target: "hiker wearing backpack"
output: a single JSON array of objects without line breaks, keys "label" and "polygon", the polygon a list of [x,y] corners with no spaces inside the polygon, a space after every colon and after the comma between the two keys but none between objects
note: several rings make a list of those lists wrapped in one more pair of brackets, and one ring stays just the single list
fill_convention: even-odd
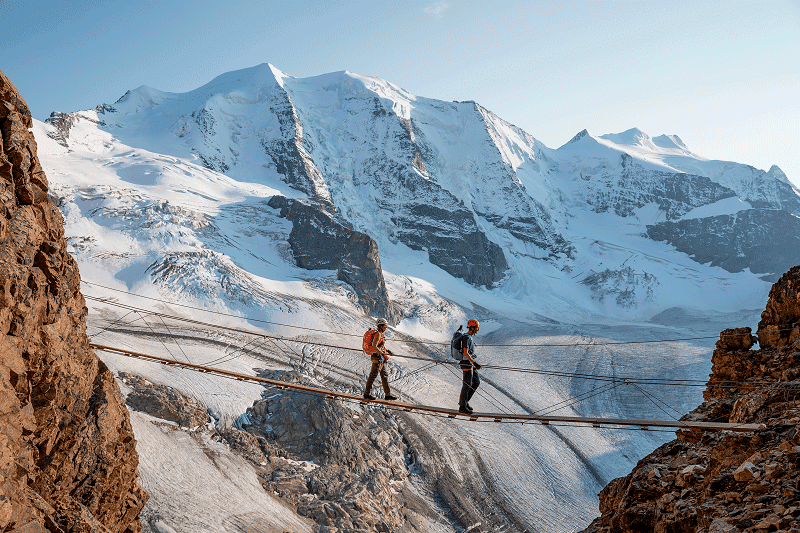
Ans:
[{"label": "hiker wearing backpack", "polygon": [[459,399],[459,407],[458,412],[466,414],[471,414],[473,410],[468,403],[480,384],[480,381],[477,372],[482,366],[476,362],[475,345],[472,337],[479,331],[479,322],[475,319],[471,319],[467,322],[468,330],[466,334],[461,333],[462,327],[454,334],[451,344],[451,348],[455,357],[460,359],[459,364],[463,372],[463,380],[462,387]]},{"label": "hiker wearing backpack", "polygon": [[363,395],[364,399],[371,400],[377,399],[371,393],[372,386],[378,374],[380,374],[383,388],[385,395],[385,399],[391,401],[399,399],[390,393],[386,364],[389,355],[394,355],[392,351],[385,348],[385,342],[384,333],[388,327],[387,321],[381,317],[376,320],[376,329],[370,329],[363,335],[362,348],[365,353],[371,357],[372,365],[370,373],[367,380],[365,390]]}]

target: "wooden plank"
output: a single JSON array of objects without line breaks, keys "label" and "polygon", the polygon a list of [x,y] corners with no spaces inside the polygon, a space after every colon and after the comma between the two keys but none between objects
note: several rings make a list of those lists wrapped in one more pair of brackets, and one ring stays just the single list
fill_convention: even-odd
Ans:
[{"label": "wooden plank", "polygon": [[234,378],[240,381],[248,381],[273,385],[282,389],[288,388],[332,398],[339,398],[389,406],[407,411],[415,411],[446,415],[450,418],[464,417],[470,420],[489,419],[496,421],[506,420],[525,422],[539,422],[544,425],[554,422],[581,424],[621,426],[676,428],[694,430],[725,430],[739,432],[750,432],[764,428],[765,424],[739,424],[731,423],[666,420],[612,419],[603,418],[545,415],[490,413],[478,413],[465,414],[453,409],[377,399],[367,400],[360,396],[298,384],[294,384],[232,372],[221,369],[186,363],[108,346],[90,343],[91,348],[130,357],[138,358],[173,366]]}]

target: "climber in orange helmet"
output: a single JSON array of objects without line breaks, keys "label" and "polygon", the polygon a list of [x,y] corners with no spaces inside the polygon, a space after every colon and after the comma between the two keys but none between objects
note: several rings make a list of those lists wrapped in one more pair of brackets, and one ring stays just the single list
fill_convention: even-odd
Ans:
[{"label": "climber in orange helmet", "polygon": [[459,364],[463,372],[463,381],[459,401],[459,413],[471,414],[473,410],[468,403],[480,384],[480,380],[476,372],[482,367],[476,362],[475,345],[472,338],[479,330],[480,325],[477,319],[470,319],[467,323],[468,329],[467,333],[463,335],[459,341],[459,349],[462,355],[462,358]]}]

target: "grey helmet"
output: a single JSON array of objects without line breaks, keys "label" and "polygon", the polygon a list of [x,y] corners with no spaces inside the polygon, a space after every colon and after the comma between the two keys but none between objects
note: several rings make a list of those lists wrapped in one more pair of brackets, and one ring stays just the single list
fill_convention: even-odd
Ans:
[{"label": "grey helmet", "polygon": [[377,319],[376,320],[376,326],[384,325],[388,326],[388,322],[383,318],[379,318]]}]

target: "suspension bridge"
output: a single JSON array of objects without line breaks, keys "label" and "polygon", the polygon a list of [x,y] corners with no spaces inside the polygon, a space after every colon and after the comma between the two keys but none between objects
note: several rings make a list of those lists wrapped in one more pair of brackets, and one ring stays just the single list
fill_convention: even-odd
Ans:
[{"label": "suspension bridge", "polygon": [[423,414],[431,414],[453,418],[462,418],[472,421],[479,421],[535,423],[546,425],[557,423],[575,425],[631,427],[644,430],[651,428],[675,428],[694,431],[724,430],[738,432],[750,432],[765,428],[763,424],[747,424],[670,420],[645,420],[526,414],[474,412],[470,414],[461,413],[456,410],[439,407],[383,400],[367,400],[357,395],[299,384],[289,383],[261,377],[237,373],[218,368],[193,364],[94,343],[90,343],[90,348],[110,353],[209,374],[236,380],[271,385],[279,389],[292,390],[323,396],[329,399],[381,405],[398,410]]}]

